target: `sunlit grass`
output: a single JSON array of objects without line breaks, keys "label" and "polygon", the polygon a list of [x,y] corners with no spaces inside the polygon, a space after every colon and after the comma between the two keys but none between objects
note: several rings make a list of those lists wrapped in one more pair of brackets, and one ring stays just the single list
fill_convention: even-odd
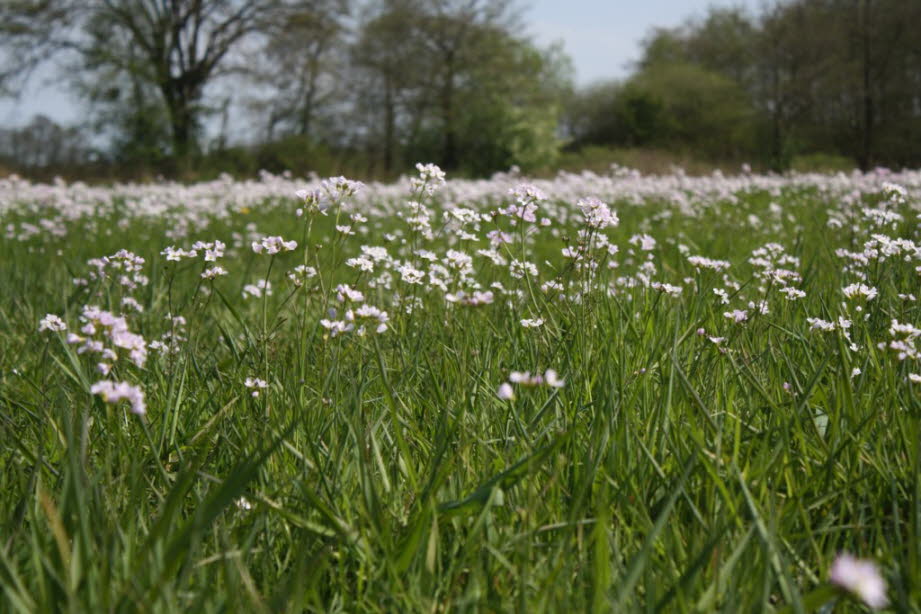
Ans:
[{"label": "sunlit grass", "polygon": [[[175,221],[100,213],[68,222],[68,236],[45,234],[0,242],[0,450],[0,609],[11,611],[650,611],[810,611],[839,599],[837,612],[859,607],[828,587],[828,571],[838,553],[847,551],[880,563],[894,611],[915,611],[921,602],[920,402],[909,375],[921,370],[888,348],[891,321],[919,323],[917,304],[903,295],[918,292],[917,253],[872,261],[860,269],[880,295],[869,301],[847,301],[841,289],[857,279],[834,250],[861,250],[871,231],[915,240],[918,223],[908,204],[865,193],[866,206],[901,212],[902,218],[882,228],[828,226],[833,211],[851,211],[833,196],[793,186],[779,195],[740,193],[736,203],[715,199],[688,216],[672,203],[611,203],[620,225],[596,231],[619,249],[585,252],[600,265],[595,276],[559,254],[578,244],[582,218],[574,203],[538,203],[552,223],[509,225],[509,216],[487,216],[466,227],[479,241],[441,227],[443,202],[420,189],[415,196],[432,210],[432,238],[406,224],[411,212],[352,223],[336,199],[324,216],[287,199],[232,213],[182,240],[166,238]],[[105,379],[64,332],[37,332],[45,313],[59,314],[74,333],[87,303],[123,314],[148,343],[175,334],[177,353],[151,351],[142,368],[120,356]],[[432,265],[414,250],[430,250],[445,267],[448,248],[473,256],[471,278],[495,295],[493,302],[476,306],[446,299],[464,275],[448,269],[445,291],[430,282],[407,284],[393,262],[366,273],[344,263],[364,245],[386,247],[391,257],[427,273]],[[388,314],[385,331],[334,335],[320,321],[346,317],[335,287],[346,283]],[[88,278],[88,261],[123,249],[142,257],[149,283],[129,292],[109,278],[74,286],[72,278]],[[753,251],[772,241],[781,245],[806,297],[790,301],[749,262]],[[127,403],[107,404],[89,388],[100,379],[130,382],[144,391],[146,415],[133,415]],[[533,262],[540,272],[517,277],[478,253],[494,228],[510,233],[499,255]],[[197,257],[168,262],[160,250],[198,240],[227,242],[227,253],[214,264]],[[555,369],[564,385],[514,385],[514,400],[496,394],[514,371],[542,374]],[[294,252],[254,253],[245,227],[299,242]],[[827,333],[811,330],[807,318],[852,319],[851,328]],[[730,261],[728,274],[689,265],[689,254]],[[318,272],[299,287],[285,276],[299,264]],[[273,294],[244,298],[244,285],[271,281]],[[211,282],[200,273],[216,263],[230,273]],[[130,313],[120,302],[126,294],[138,299],[144,313]],[[336,223],[367,227],[366,234],[337,234]],[[677,297],[642,281],[682,286]],[[9,222],[38,221],[39,214],[10,214]],[[743,323],[723,315],[736,309],[748,312]],[[655,237],[655,246],[644,252],[640,233]],[[488,212],[498,204],[454,203]],[[730,303],[723,304],[713,288],[726,289]],[[520,320],[540,318],[542,325],[524,328]],[[245,386],[247,378],[264,380],[265,388]],[[555,279],[565,290],[540,287]]]}]

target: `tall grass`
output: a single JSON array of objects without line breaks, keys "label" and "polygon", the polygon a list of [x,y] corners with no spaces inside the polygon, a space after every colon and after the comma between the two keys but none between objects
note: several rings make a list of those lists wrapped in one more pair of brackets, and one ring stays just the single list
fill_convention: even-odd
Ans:
[{"label": "tall grass", "polygon": [[[917,251],[870,261],[858,270],[879,294],[871,300],[847,300],[841,289],[857,279],[834,249],[861,250],[874,232],[916,240],[917,224],[910,202],[868,191],[842,205],[841,193],[791,185],[775,194],[754,190],[695,204],[692,213],[679,201],[611,202],[621,223],[581,238],[584,260],[598,262],[597,271],[560,256],[562,247],[579,247],[583,219],[573,202],[538,201],[539,215],[553,220],[549,227],[491,214],[465,227],[478,241],[445,223],[448,206],[460,205],[488,213],[513,198],[459,203],[417,187],[414,197],[432,214],[430,239],[397,197],[367,222],[349,222],[349,197],[329,198],[325,216],[286,198],[215,215],[184,237],[169,239],[179,217],[132,215],[127,202],[66,219],[67,236],[17,231],[68,206],[10,207],[3,220],[15,228],[0,245],[0,610],[15,612],[422,611],[603,611],[692,612],[857,611],[860,603],[828,585],[828,569],[841,551],[873,559],[882,567],[893,612],[921,608],[921,449],[917,365],[888,348],[891,321],[918,323],[918,304],[899,294],[918,293]],[[63,332],[37,332],[42,316],[56,312],[77,332],[86,303],[125,314],[122,296],[135,296],[145,311],[127,316],[132,329],[151,341],[176,334],[176,353],[152,351],[142,368],[120,357],[106,378]],[[335,287],[346,282],[389,315],[386,332],[332,334],[319,321],[344,318]],[[112,275],[75,286],[72,277],[87,278],[87,261],[126,248],[144,258],[149,283],[129,292]],[[806,297],[789,302],[749,258],[769,241],[783,245]],[[431,270],[421,247],[444,259],[449,248],[473,255],[472,272],[444,274],[446,289],[403,281],[397,266]],[[164,246],[218,238],[226,242],[225,277],[202,281],[202,257],[165,260]],[[89,392],[98,379],[131,381],[145,392],[146,415]],[[510,233],[498,255],[533,262],[540,272],[519,278],[477,253],[495,227]],[[563,387],[515,385],[512,401],[495,393],[514,371],[542,372],[558,371]],[[385,245],[394,261],[366,273],[345,264],[364,245]],[[444,298],[472,280],[483,290],[500,281],[492,303],[472,306]],[[254,254],[248,242],[268,234],[299,241],[296,251]],[[863,206],[902,215],[880,229],[858,214]],[[833,321],[841,315],[853,326],[827,333],[810,330],[809,316]],[[691,266],[687,254],[730,261],[728,273]],[[314,266],[319,273],[298,288],[284,276],[297,265]],[[271,281],[272,296],[242,298],[243,286]],[[656,280],[683,286],[678,297],[649,284]],[[656,247],[643,252],[637,233],[654,235]],[[828,226],[830,216],[855,215],[844,227]],[[335,231],[336,223],[367,230],[354,236]],[[735,308],[748,312],[739,324],[724,315]],[[246,378],[265,379],[265,389],[246,388]],[[543,325],[525,329],[519,320],[540,317]],[[596,247],[602,233],[619,251]],[[746,303],[768,302],[766,315]],[[726,305],[712,289],[727,289]],[[540,288],[553,279],[565,289]]]}]

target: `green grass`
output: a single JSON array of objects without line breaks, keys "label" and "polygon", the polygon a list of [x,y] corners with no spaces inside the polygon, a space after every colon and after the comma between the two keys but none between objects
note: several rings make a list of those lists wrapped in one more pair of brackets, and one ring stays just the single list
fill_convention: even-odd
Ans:
[{"label": "green grass", "polygon": [[[555,223],[529,239],[517,233],[509,254],[537,263],[540,275],[518,280],[474,252],[487,246],[441,231],[442,214],[433,219],[434,239],[426,242],[395,215],[372,216],[367,234],[336,238],[333,215],[317,216],[310,231],[285,200],[216,217],[186,240],[166,238],[178,218],[134,216],[107,209],[66,222],[68,233],[0,241],[0,611],[375,612],[510,611],[805,612],[830,604],[840,613],[863,607],[828,588],[828,567],[842,550],[878,561],[887,580],[892,611],[921,609],[921,404],[907,374],[921,370],[876,345],[889,340],[889,321],[919,323],[918,307],[897,294],[918,291],[917,261],[873,261],[863,269],[880,296],[866,303],[865,320],[849,306],[855,351],[841,333],[811,332],[805,318],[844,316],[842,287],[853,282],[834,249],[860,250],[871,229],[829,228],[829,212],[849,210],[837,195],[791,185],[778,195],[755,191],[695,205],[693,215],[658,199],[639,206],[613,202],[621,223],[606,233],[621,252],[603,256],[595,284],[559,255],[582,224],[573,203],[544,203]],[[145,308],[127,319],[150,342],[171,329],[168,314],[186,317],[185,338],[175,356],[151,353],[143,369],[120,357],[108,379],[129,381],[145,390],[147,413],[143,418],[89,393],[98,359],[76,353],[63,334],[36,331],[45,313],[59,313],[74,332],[85,303],[119,312],[123,291],[109,279],[74,287],[72,277],[87,277],[87,261],[123,248],[143,256],[149,284],[131,293]],[[390,256],[417,262],[406,247],[474,254],[474,279],[521,291],[477,308],[447,303],[441,291],[403,285],[377,286],[343,261],[399,229],[407,244],[389,243]],[[318,323],[335,299],[336,283],[350,283],[390,315],[388,332],[331,337]],[[805,298],[789,303],[770,285],[763,296],[749,259],[753,250],[773,240],[799,259]],[[226,277],[201,284],[202,259],[167,262],[159,253],[165,246],[215,238],[227,241]],[[638,231],[656,237],[654,279],[685,286],[678,298],[641,285],[605,292],[616,277],[633,278],[646,255],[627,242]],[[273,257],[253,253],[246,238],[234,250],[231,237],[253,221],[262,233],[298,240],[298,250]],[[495,393],[511,372],[549,369],[566,379],[563,388],[516,387],[516,400],[504,402]],[[724,286],[721,273],[693,270],[678,246],[733,263],[728,273],[741,289],[723,306],[711,289]],[[550,279],[589,287],[581,302],[561,301],[539,286]],[[735,325],[722,314],[765,296],[771,311]],[[303,289],[285,282],[285,272],[306,261],[321,272]],[[915,214],[902,204],[903,221],[878,233],[917,239]],[[33,222],[56,211],[24,207],[6,212],[4,223]],[[268,299],[241,299],[242,287],[269,276],[274,292]],[[264,378],[269,386],[255,399],[244,385],[246,377]],[[421,299],[411,314],[399,308],[396,295]],[[540,316],[545,325],[527,330],[518,320]]]}]

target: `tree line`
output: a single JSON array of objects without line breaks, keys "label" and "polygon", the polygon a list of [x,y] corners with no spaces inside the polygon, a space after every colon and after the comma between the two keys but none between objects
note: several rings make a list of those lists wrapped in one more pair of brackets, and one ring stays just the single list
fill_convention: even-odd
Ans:
[{"label": "tree line", "polygon": [[[417,160],[431,160],[452,171],[479,176],[515,165],[528,169],[552,168],[561,152],[590,148],[658,148],[716,161],[747,161],[777,170],[787,169],[798,155],[837,155],[865,168],[876,165],[909,166],[921,163],[921,41],[912,31],[921,21],[921,0],[789,0],[765,5],[756,15],[736,8],[715,8],[675,29],[654,29],[643,42],[640,59],[629,78],[573,88],[573,66],[559,46],[541,48],[528,37],[520,6],[507,0],[5,0],[0,7],[0,94],[15,95],[43,66],[54,65],[62,82],[87,105],[87,120],[78,128],[59,128],[43,117],[24,128],[0,130],[0,165],[17,169],[86,167],[176,175],[203,169],[251,174],[261,169],[352,173],[367,176],[393,176]],[[244,121],[252,142],[244,146],[227,138]]]},{"label": "tree line", "polygon": [[569,107],[567,124],[574,146],[613,144],[689,150],[718,159],[747,159],[778,171],[788,168],[796,155],[835,154],[867,169],[877,165],[916,166],[921,162],[921,38],[917,34],[921,19],[921,3],[917,0],[797,0],[767,4],[756,16],[736,8],[715,8],[675,29],[656,29],[644,40],[642,57],[634,74],[626,81],[601,83],[577,93]]},{"label": "tree line", "polygon": [[[88,104],[96,133],[109,136],[111,160],[167,168],[193,164],[207,153],[223,164],[295,165],[347,157],[386,175],[418,159],[434,160],[447,168],[478,174],[515,164],[533,166],[550,162],[557,151],[556,128],[570,73],[559,50],[537,48],[524,34],[518,10],[509,0],[387,0],[370,3],[345,0],[11,0],[0,6],[0,47],[5,55],[0,80],[9,95],[16,91],[35,68],[53,59],[63,69],[68,83]],[[256,146],[231,148],[221,136],[206,147],[203,137],[208,124],[223,136],[234,116],[227,111],[231,103],[244,107]]]}]

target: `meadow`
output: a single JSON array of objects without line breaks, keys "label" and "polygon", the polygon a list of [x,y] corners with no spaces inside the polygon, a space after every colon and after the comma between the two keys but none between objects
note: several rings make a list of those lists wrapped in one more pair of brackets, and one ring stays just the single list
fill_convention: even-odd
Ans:
[{"label": "meadow", "polygon": [[0,179],[0,610],[8,612],[558,612],[851,612],[874,608],[908,613],[921,610],[921,310],[920,172],[768,175],[647,176],[622,168],[532,180],[510,173],[483,180],[449,180],[433,165],[420,165],[418,174],[388,185],[264,174],[259,180],[98,186]]}]

